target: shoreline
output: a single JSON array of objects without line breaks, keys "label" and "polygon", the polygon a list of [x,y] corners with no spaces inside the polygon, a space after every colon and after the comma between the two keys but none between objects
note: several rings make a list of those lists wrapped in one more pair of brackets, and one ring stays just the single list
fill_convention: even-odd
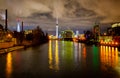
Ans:
[{"label": "shoreline", "polygon": [[23,49],[24,49],[24,46],[15,46],[11,47],[0,49],[0,55],[3,54],[5,54],[16,50]]},{"label": "shoreline", "polygon": [[10,46],[9,43],[8,41],[8,44],[9,46],[0,48],[0,55],[3,54],[4,54],[17,50],[22,49],[26,49],[27,48],[36,46],[41,45],[47,42],[48,41],[42,43],[36,44],[32,44],[31,42],[27,42],[19,45],[14,45]]}]

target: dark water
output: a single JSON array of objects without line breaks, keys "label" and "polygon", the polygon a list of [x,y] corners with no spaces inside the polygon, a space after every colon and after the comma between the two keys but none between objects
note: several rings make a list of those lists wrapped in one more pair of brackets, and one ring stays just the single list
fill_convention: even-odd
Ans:
[{"label": "dark water", "polygon": [[4,55],[0,55],[0,78],[120,78],[120,58],[119,53],[117,48],[105,46],[93,46],[95,45],[89,46],[80,43],[65,41],[49,41],[49,43],[44,44],[40,46],[32,48],[29,48],[25,50],[21,50],[12,52]]}]

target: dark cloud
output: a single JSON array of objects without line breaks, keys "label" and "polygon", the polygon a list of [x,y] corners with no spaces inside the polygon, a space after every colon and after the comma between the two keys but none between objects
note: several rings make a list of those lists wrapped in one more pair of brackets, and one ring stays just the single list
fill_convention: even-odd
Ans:
[{"label": "dark cloud", "polygon": [[119,22],[120,20],[120,12],[119,14],[120,10],[119,6],[120,4],[120,0],[79,0],[80,4],[85,8],[93,11],[99,15],[97,16],[104,17],[104,19],[100,21],[106,23],[113,22],[117,22],[115,21]]},{"label": "dark cloud", "polygon": [[[75,27],[79,26],[87,28],[88,25],[89,27],[94,24],[95,21],[99,21],[101,23],[107,23],[116,22],[120,22],[120,10],[119,6],[120,4],[120,0],[0,0],[0,9],[6,9],[7,7],[9,14],[9,24],[13,25],[17,21],[15,20],[19,17],[20,18],[27,23],[33,23],[34,25],[38,24],[42,25],[47,26],[49,25],[51,28],[55,26],[55,18],[57,17],[59,18],[61,27],[66,26],[70,26]],[[0,14],[0,20],[2,20],[2,16]]]},{"label": "dark cloud", "polygon": [[52,15],[50,14],[52,13],[47,12],[49,13],[41,13],[35,12],[37,13],[30,14],[32,15],[26,18],[28,18],[41,19],[45,19],[45,18],[49,19],[53,19]]}]

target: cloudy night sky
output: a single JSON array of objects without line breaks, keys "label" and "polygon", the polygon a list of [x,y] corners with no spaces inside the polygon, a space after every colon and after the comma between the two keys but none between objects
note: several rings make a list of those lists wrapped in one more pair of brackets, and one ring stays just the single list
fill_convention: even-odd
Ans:
[{"label": "cloudy night sky", "polygon": [[55,21],[56,19],[54,18],[58,17],[59,19],[59,25],[61,30],[66,29],[73,29],[86,30],[91,28],[95,23],[95,21],[96,21],[101,24],[102,27],[106,27],[112,23],[116,22],[120,22],[120,0],[0,0],[0,23],[3,24],[4,18],[4,9],[8,9],[8,23],[9,27],[11,27],[15,28],[16,26],[16,22],[17,18],[19,18],[23,21],[25,26],[35,26],[39,25],[43,30],[48,31],[55,31],[55,25],[56,27]]}]

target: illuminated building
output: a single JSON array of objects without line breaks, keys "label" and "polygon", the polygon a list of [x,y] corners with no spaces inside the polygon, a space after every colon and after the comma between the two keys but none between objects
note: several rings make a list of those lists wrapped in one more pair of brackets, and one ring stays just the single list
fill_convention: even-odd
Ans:
[{"label": "illuminated building", "polygon": [[20,29],[20,24],[21,26],[20,21],[18,18],[17,25],[17,32],[18,32],[22,31]]},{"label": "illuminated building", "polygon": [[94,34],[100,35],[100,29],[99,25],[95,25],[94,28]]},{"label": "illuminated building", "polygon": [[113,36],[120,36],[120,23],[116,23],[112,25],[112,30]]},{"label": "illuminated building", "polygon": [[112,26],[108,28],[107,29],[107,35],[112,36],[120,36],[120,23],[115,23],[113,24],[112,25]]},{"label": "illuminated building", "polygon": [[79,35],[79,31],[77,29],[76,34],[77,39]]},{"label": "illuminated building", "polygon": [[97,40],[98,40],[98,39],[100,35],[100,29],[99,25],[95,24],[93,29],[94,39]]},{"label": "illuminated building", "polygon": [[79,40],[84,40],[82,41],[86,40],[85,35],[84,34],[80,34],[79,36]]},{"label": "illuminated building", "polygon": [[24,34],[27,35],[25,34],[29,34],[33,32],[33,30],[25,30]]},{"label": "illuminated building", "polygon": [[103,36],[101,36],[99,37],[100,41],[100,44],[104,45],[113,46],[119,46],[120,44],[120,23],[116,23],[112,24],[112,26],[108,28],[107,29],[107,34]]},{"label": "illuminated building", "polygon": [[64,30],[66,31],[62,31],[61,36],[64,40],[72,40],[73,36],[74,36],[74,32],[71,30]]},{"label": "illuminated building", "polygon": [[113,35],[112,30],[112,28],[110,27],[108,28],[107,29],[107,35],[109,36]]}]

